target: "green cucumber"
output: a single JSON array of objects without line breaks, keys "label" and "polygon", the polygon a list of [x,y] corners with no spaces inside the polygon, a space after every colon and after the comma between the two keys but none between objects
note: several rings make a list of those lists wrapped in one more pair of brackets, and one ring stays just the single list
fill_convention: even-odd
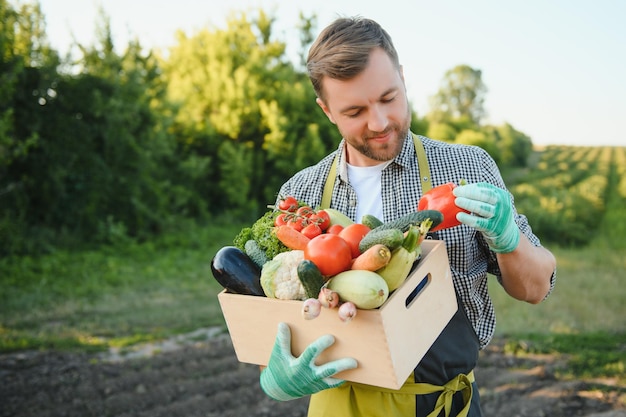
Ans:
[{"label": "green cucumber", "polygon": [[252,239],[245,242],[244,251],[251,259],[255,264],[261,268],[268,260],[268,259],[264,251],[261,249],[256,241]]},{"label": "green cucumber", "polygon": [[434,228],[443,221],[443,215],[440,211],[434,210],[419,210],[407,214],[395,220],[383,224],[375,229],[375,230],[399,229],[403,232],[406,232],[411,225],[419,225],[424,221],[428,219],[432,221],[431,229]]},{"label": "green cucumber", "polygon": [[317,298],[321,289],[325,282],[324,278],[319,269],[312,261],[304,259],[297,265],[297,273],[298,277],[301,282],[306,294],[307,298]]},{"label": "green cucumber", "polygon": [[377,228],[370,231],[363,237],[359,243],[359,249],[362,253],[371,247],[377,244],[382,244],[388,247],[391,252],[400,246],[401,246],[404,240],[404,233],[399,229],[381,229]]},{"label": "green cucumber", "polygon": [[371,229],[375,229],[377,227],[382,225],[384,221],[382,221],[375,216],[371,214],[364,214],[361,219],[361,223],[367,226]]}]

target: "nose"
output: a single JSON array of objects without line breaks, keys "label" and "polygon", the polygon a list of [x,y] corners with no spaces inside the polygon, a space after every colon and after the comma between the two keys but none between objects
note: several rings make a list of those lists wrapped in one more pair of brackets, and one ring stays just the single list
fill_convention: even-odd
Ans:
[{"label": "nose", "polygon": [[368,130],[375,132],[382,132],[386,129],[389,122],[384,109],[379,106],[372,106],[370,112],[368,120]]}]

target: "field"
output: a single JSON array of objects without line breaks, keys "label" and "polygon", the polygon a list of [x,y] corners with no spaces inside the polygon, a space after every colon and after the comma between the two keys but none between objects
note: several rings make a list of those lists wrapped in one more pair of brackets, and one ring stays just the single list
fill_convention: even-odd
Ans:
[{"label": "field", "polygon": [[[162,415],[154,409],[134,409],[130,404],[147,391],[162,400],[186,409],[184,413],[159,405],[171,415],[253,415],[220,403],[220,395],[236,394],[245,407],[256,407],[254,415],[302,415],[306,404],[296,403],[281,409],[258,394],[257,369],[237,364],[225,336],[205,337],[207,333],[190,333],[199,329],[223,329],[224,324],[215,295],[221,290],[211,277],[210,258],[244,226],[223,218],[203,227],[181,226],[180,233],[142,244],[127,242],[109,248],[71,252],[60,251],[46,256],[0,259],[0,376],[14,383],[0,387],[0,397],[10,399],[0,405],[0,416],[55,415],[88,415],[89,401],[74,398],[79,392],[92,399],[93,415]],[[558,264],[557,288],[545,303],[534,306],[510,300],[492,279],[490,290],[499,316],[496,338],[485,355],[483,373],[486,379],[492,363],[508,370],[499,369],[490,377],[501,385],[484,383],[486,404],[505,403],[497,392],[528,399],[533,391],[516,392],[494,376],[513,375],[521,369],[543,369],[543,382],[551,386],[569,383],[577,399],[586,391],[597,398],[598,407],[556,412],[558,405],[550,404],[551,415],[590,415],[591,411],[626,409],[626,327],[625,286],[621,284],[626,266],[623,254],[626,246],[626,148],[550,147],[537,154],[533,166],[525,171],[504,172],[520,211],[527,215],[544,244],[554,251]],[[102,355],[130,356],[151,342],[150,362],[126,362],[123,366],[105,361]],[[172,353],[159,342],[187,332],[193,336]],[[58,390],[60,407],[51,407],[55,397],[44,390]],[[158,369],[168,369],[170,373],[161,376]],[[110,374],[113,382],[99,381]],[[158,386],[148,380],[160,377]],[[187,398],[184,408],[177,399]],[[218,397],[206,398],[211,391]]]}]

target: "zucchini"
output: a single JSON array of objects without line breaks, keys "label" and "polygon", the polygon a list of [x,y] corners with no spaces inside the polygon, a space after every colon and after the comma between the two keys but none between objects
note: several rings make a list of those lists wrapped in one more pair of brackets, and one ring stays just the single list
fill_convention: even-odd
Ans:
[{"label": "zucchini", "polygon": [[317,298],[323,285],[324,285],[325,281],[318,267],[311,261],[305,259],[298,264],[297,269],[297,275],[306,293],[307,298]]},{"label": "zucchini", "polygon": [[353,302],[357,308],[366,309],[371,309],[379,307],[385,302],[389,295],[389,291],[387,283],[380,275],[375,272],[364,270],[349,270],[340,273],[331,278],[327,283],[328,288],[337,293],[341,301],[346,302]]},{"label": "zucchini", "polygon": [[440,211],[434,210],[417,210],[419,211],[412,212],[400,217],[397,219],[383,224],[375,229],[375,230],[399,229],[403,232],[406,232],[411,225],[419,225],[424,221],[428,219],[432,221],[431,229],[434,228],[443,221],[443,215]]},{"label": "zucchini", "polygon": [[376,228],[367,233],[361,240],[359,243],[359,249],[361,253],[363,253],[376,244],[383,244],[391,251],[395,250],[397,247],[401,246],[404,240],[404,233],[399,229],[384,229]]},{"label": "zucchini", "polygon": [[382,221],[375,216],[371,214],[364,214],[361,219],[361,223],[367,226],[371,229],[375,229],[377,227],[382,225],[384,221]]},{"label": "zucchini", "polygon": [[329,215],[330,219],[330,225],[338,224],[344,227],[348,226],[355,223],[353,220],[343,213],[338,210],[329,208],[323,210]]},{"label": "zucchini", "polygon": [[408,251],[405,247],[401,246],[392,252],[391,259],[387,265],[376,271],[385,281],[388,286],[389,292],[391,292],[398,288],[407,278],[412,268],[414,263],[418,257],[418,251]]}]

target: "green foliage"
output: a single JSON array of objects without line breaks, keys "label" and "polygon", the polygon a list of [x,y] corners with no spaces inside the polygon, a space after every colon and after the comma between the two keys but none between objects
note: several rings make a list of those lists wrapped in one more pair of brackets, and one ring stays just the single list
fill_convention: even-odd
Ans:
[{"label": "green foliage", "polygon": [[444,121],[465,118],[477,125],[478,125],[484,116],[484,99],[487,89],[482,80],[482,70],[474,69],[467,65],[458,65],[446,72],[441,82],[439,90],[431,99],[431,119],[434,121]]},{"label": "green foliage", "polygon": [[432,138],[445,141],[478,146],[486,150],[501,167],[524,167],[532,150],[532,143],[530,138],[507,123],[500,126],[481,125],[481,121],[485,116],[484,103],[487,88],[482,79],[482,72],[465,65],[459,65],[448,71],[442,80],[438,93],[431,98],[431,109],[426,118],[430,122],[426,135]]},{"label": "green foliage", "polygon": [[227,217],[218,218],[208,226],[191,222],[177,224],[177,231],[143,243],[123,242],[96,250],[69,251],[59,250],[52,254],[38,256],[0,257],[0,351],[46,348],[91,350],[152,340],[209,326],[224,326],[216,296],[222,289],[211,276],[210,261],[217,250],[229,242],[242,225]]},{"label": "green foliage", "polygon": [[626,261],[623,255],[623,250],[612,248],[602,244],[604,238],[600,237],[592,245],[582,248],[564,248],[556,246],[550,247],[557,260],[557,274],[555,288],[546,301],[536,305],[521,303],[511,298],[494,279],[490,281],[489,290],[497,315],[496,336],[510,340],[507,349],[509,353],[520,354],[543,352],[548,353],[558,352],[568,355],[568,365],[559,373],[581,377],[609,376],[621,378],[625,375],[623,369],[626,364],[626,327],[623,318],[626,314],[626,306],[623,301],[626,297],[626,287],[622,284]]},{"label": "green foliage", "polygon": [[500,154],[496,144],[485,132],[467,129],[460,132],[456,137],[455,143],[478,146],[482,148],[489,153],[496,162],[497,164],[500,160]]},{"label": "green foliage", "polygon": [[454,127],[447,123],[435,122],[430,122],[427,132],[427,137],[448,142],[454,142],[457,135],[457,131]]},{"label": "green foliage", "polygon": [[505,352],[519,355],[536,353],[549,354],[556,353],[568,355],[567,366],[557,371],[561,375],[578,378],[616,377],[626,383],[626,333],[593,332],[581,334],[526,334],[518,335],[514,341],[509,342],[505,348]]},{"label": "green foliage", "polygon": [[[9,107],[3,114],[0,144],[0,162],[0,197],[3,201],[0,211],[0,253],[32,253],[52,250],[53,246],[99,242],[108,242],[122,238],[145,238],[166,228],[175,216],[190,215],[202,219],[205,204],[195,195],[185,191],[186,184],[195,178],[186,162],[198,160],[192,157],[177,158],[174,138],[164,130],[169,124],[167,114],[156,114],[168,107],[157,103],[164,97],[164,86],[156,60],[137,43],[131,43],[123,56],[115,53],[109,26],[106,20],[99,33],[99,44],[91,47],[78,45],[83,55],[79,73],[60,74],[56,72],[54,54],[44,55],[41,41],[25,45],[32,49],[14,79],[15,88],[7,90]],[[36,21],[40,15],[22,15],[27,22]],[[20,27],[40,27],[34,24]]]},{"label": "green foliage", "polygon": [[596,240],[599,244],[616,248],[623,248],[626,244],[626,239],[623,233],[623,205],[625,201],[619,190],[619,184],[625,173],[623,166],[626,156],[626,148],[550,146],[546,149],[532,171],[520,178],[521,183],[511,187],[518,211],[528,217],[536,234],[546,241],[566,245],[587,245]]},{"label": "green foliage", "polygon": [[[205,173],[204,185],[208,190],[210,210],[216,212],[235,207],[243,211],[254,208],[258,214],[268,202],[274,202],[276,190],[285,179],[299,169],[316,162],[335,144],[336,135],[328,135],[330,124],[321,112],[316,110],[315,97],[304,74],[295,70],[285,55],[286,43],[275,38],[273,31],[274,18],[260,10],[249,18],[245,13],[232,14],[225,29],[201,30],[190,36],[179,33],[178,45],[172,48],[167,59],[162,60],[164,75],[168,80],[168,100],[176,104],[177,110],[173,132],[181,145],[195,153],[215,155],[222,149],[236,158],[232,161],[221,160]],[[302,30],[310,32],[312,20],[303,19]],[[302,42],[311,37],[304,32]]]},{"label": "green foliage", "polygon": [[241,209],[243,215],[256,207],[246,200],[246,196],[250,194],[250,180],[253,174],[251,169],[253,156],[249,149],[237,145],[231,140],[225,140],[219,148],[219,165],[221,176],[218,186],[221,191],[222,203],[233,208],[235,212]]},{"label": "green foliage", "polygon": [[[335,148],[342,137],[315,102],[315,95],[301,62],[295,66],[286,54],[287,40],[278,37],[274,29],[275,17],[260,10],[230,15],[225,28],[207,27],[189,35],[179,31],[176,44],[160,57],[133,40],[119,54],[108,17],[101,8],[95,27],[96,40],[93,45],[72,45],[79,55],[61,61],[46,39],[44,20],[38,4],[28,4],[15,8],[0,0],[1,25],[0,90],[0,254],[51,252],[58,248],[145,241],[170,229],[181,219],[201,220],[226,211],[243,219],[258,218],[276,198],[275,194],[285,180],[295,172],[317,162]],[[494,127],[479,126],[485,90],[479,70],[459,65],[446,73],[434,112],[423,119],[413,114],[412,131],[443,140],[476,144],[488,150],[500,163],[517,165],[525,161],[531,140],[510,126]],[[314,37],[317,17],[301,15],[298,25],[302,60]]]},{"label": "green foliage", "polygon": [[528,136],[521,132],[517,131],[514,127],[507,123],[500,126],[486,126],[485,130],[491,134],[496,145],[500,156],[500,163],[506,167],[526,167],[528,158],[532,151],[532,141]]},{"label": "green foliage", "polygon": [[621,250],[595,244],[584,248],[564,248],[544,242],[557,258],[557,271],[555,288],[546,301],[536,305],[521,303],[511,298],[494,278],[489,284],[489,290],[497,315],[497,335],[504,336],[527,333],[546,333],[580,334],[592,332],[605,332],[626,333],[626,324],[623,319],[626,314],[626,305],[623,301],[626,297],[626,286],[622,285],[623,272],[626,268],[626,261]]},{"label": "green foliage", "polygon": [[245,250],[245,245],[248,240],[253,240],[257,242],[259,248],[264,251],[267,258],[271,260],[278,254],[289,250],[276,236],[273,232],[275,219],[280,212],[269,210],[249,227],[244,228],[233,238],[233,244],[244,252]]},{"label": "green foliage", "polygon": [[411,120],[410,131],[418,135],[428,136],[428,132],[430,124],[426,118],[419,117],[417,113],[413,111]]}]

